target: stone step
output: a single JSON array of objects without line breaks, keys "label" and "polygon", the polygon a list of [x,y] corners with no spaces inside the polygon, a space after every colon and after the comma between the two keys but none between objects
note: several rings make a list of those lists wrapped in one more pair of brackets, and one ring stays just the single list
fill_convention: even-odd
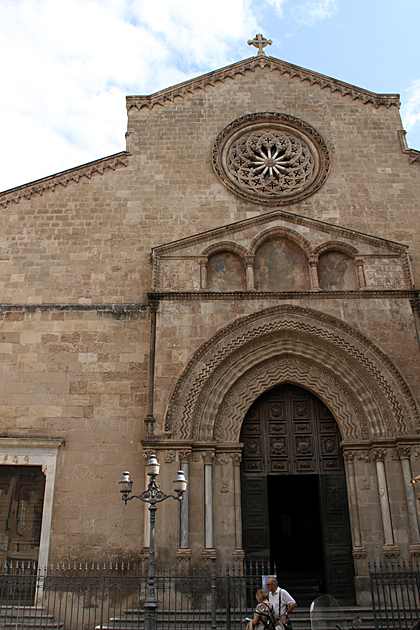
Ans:
[{"label": "stone step", "polygon": [[[157,616],[158,623],[171,630],[211,630],[211,612],[194,611],[179,613],[172,611],[158,611]],[[143,610],[132,609],[124,611],[126,615],[110,618],[107,623],[102,625],[102,630],[135,630],[143,628],[144,623]],[[345,607],[342,610],[346,620],[345,628],[351,628],[351,621],[358,616],[362,619],[361,630],[375,630],[373,610],[368,607]],[[311,625],[309,608],[296,608],[291,617],[294,630],[311,630]],[[231,630],[245,630],[245,625],[242,621],[240,611],[231,611]],[[226,630],[226,612],[217,610],[217,630]],[[331,623],[327,626],[335,629],[335,615],[331,613]],[[99,624],[94,630],[101,630]]]}]

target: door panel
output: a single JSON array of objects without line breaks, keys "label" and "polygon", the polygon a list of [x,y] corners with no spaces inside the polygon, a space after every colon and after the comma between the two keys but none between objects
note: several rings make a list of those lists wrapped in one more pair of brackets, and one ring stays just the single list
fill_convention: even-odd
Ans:
[{"label": "door panel", "polygon": [[[318,399],[308,391],[293,385],[285,384],[271,390],[259,398],[248,411],[243,423],[240,440],[244,443],[242,467],[243,541],[246,559],[271,559],[292,567],[294,558],[299,558],[302,571],[305,564],[302,539],[301,524],[308,520],[305,509],[310,510],[312,522],[315,514],[320,526],[311,525],[311,546],[318,546],[313,551],[314,568],[322,563],[319,559],[323,557],[328,591],[343,602],[350,603],[354,601],[353,564],[344,465],[340,447],[341,438],[337,424],[329,409]],[[311,476],[306,485],[317,484],[317,491],[311,490],[319,502],[319,508],[315,509],[304,490],[306,484],[296,478],[303,475]],[[280,488],[283,501],[287,497],[284,508],[269,506],[268,501],[277,501],[276,495]],[[279,475],[284,476],[284,485],[280,486],[272,480]],[[269,488],[275,489],[274,496],[271,490],[267,497],[267,480]],[[293,531],[288,534],[289,520]]]},{"label": "door panel", "polygon": [[255,476],[250,477],[242,476],[243,535],[248,549],[247,560],[269,560],[270,556],[267,491],[267,480],[266,476]]},{"label": "door panel", "polygon": [[348,503],[344,474],[326,474],[319,477],[320,486],[321,509],[324,538],[325,572],[328,591],[342,603],[351,603],[354,599],[353,561],[351,550],[351,542],[348,512]]}]

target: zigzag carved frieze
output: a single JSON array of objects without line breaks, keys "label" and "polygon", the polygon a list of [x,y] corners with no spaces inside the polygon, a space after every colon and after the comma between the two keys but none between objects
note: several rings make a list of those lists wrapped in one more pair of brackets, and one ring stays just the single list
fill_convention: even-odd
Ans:
[{"label": "zigzag carved frieze", "polygon": [[369,104],[377,108],[381,106],[388,108],[392,106],[400,107],[399,94],[377,94],[332,78],[277,59],[273,57],[263,56],[249,58],[226,67],[209,73],[147,96],[127,96],[126,105],[128,112],[132,109],[140,110],[144,108],[151,110],[155,105],[163,106],[176,100],[213,87],[218,83],[223,83],[228,79],[233,79],[238,75],[244,76],[247,71],[254,72],[258,69],[265,69],[271,72],[278,72],[282,75],[288,74],[291,79],[295,79],[301,82],[307,82],[312,86],[317,85],[323,90],[327,89],[332,93],[338,93],[343,97],[348,97],[355,101],[360,101],[364,104]]},{"label": "zigzag carved frieze", "polygon": [[256,366],[239,379],[226,395],[219,409],[214,425],[213,440],[225,442],[237,442],[243,419],[247,411],[252,404],[263,392],[283,381],[296,382],[318,395],[333,413],[339,422],[343,439],[351,441],[360,439],[367,440],[370,436],[367,421],[360,406],[351,394],[333,374],[312,362],[295,357],[287,356],[270,360]]},{"label": "zigzag carved frieze", "polygon": [[97,174],[103,175],[106,170],[115,170],[120,166],[128,166],[128,157],[130,154],[126,152],[122,152],[102,159],[91,162],[75,168],[64,171],[46,178],[41,179],[10,190],[6,191],[0,195],[0,206],[6,207],[11,203],[18,203],[23,199],[29,200],[33,195],[42,195],[48,191],[54,191],[58,186],[67,187],[69,182],[79,183],[82,178],[90,179]]},{"label": "zigzag carved frieze", "polygon": [[[374,381],[365,372],[360,379],[360,368],[355,362],[350,360],[340,351],[323,341],[285,330],[262,338],[258,338],[240,347],[216,367],[205,383],[194,408],[192,419],[192,439],[209,440],[213,433],[212,421],[220,412],[223,402],[238,385],[248,374],[260,371],[260,366],[283,365],[295,364],[304,365],[308,375],[314,370],[320,374],[325,374],[325,378],[334,384],[335,390],[340,390],[342,399],[347,401],[346,408],[350,405],[353,415],[358,418],[361,435],[372,438],[395,434],[395,428],[389,418],[390,410]],[[236,408],[242,405],[237,400],[229,413],[229,417],[236,418]],[[279,383],[282,379],[266,383],[266,390]],[[184,424],[181,428],[182,434],[186,440],[188,427]],[[339,419],[345,413],[340,406]],[[364,417],[364,414],[369,416],[369,424]],[[312,393],[320,394],[315,387]],[[267,367],[261,367],[263,372]],[[304,377],[302,384],[307,381]]]},{"label": "zigzag carved frieze", "polygon": [[369,374],[375,381],[379,390],[388,402],[394,415],[397,433],[402,434],[419,431],[420,419],[419,409],[408,384],[389,358],[359,331],[353,329],[342,321],[328,315],[300,307],[283,306],[271,308],[233,322],[220,331],[198,349],[181,376],[174,390],[169,404],[165,422],[165,430],[171,432],[174,438],[179,432],[182,425],[189,433],[192,426],[192,417],[200,393],[212,372],[237,348],[257,338],[280,331],[291,331],[297,334],[309,335],[340,350]]}]

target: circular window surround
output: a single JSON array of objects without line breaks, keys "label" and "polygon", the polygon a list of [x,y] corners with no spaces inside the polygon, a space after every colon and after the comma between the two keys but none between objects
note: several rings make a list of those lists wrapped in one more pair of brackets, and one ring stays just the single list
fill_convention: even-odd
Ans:
[{"label": "circular window surround", "polygon": [[[221,180],[231,191],[245,199],[264,205],[284,205],[301,201],[318,190],[324,183],[328,175],[330,167],[330,156],[326,145],[323,139],[313,127],[301,120],[287,114],[268,112],[263,112],[244,116],[232,122],[220,132],[213,147],[212,159],[215,172]],[[254,185],[259,175],[251,177],[246,181],[237,176],[231,167],[232,161],[232,150],[235,154],[237,144],[243,137],[244,141],[252,136],[260,136],[262,131],[278,137],[282,136],[292,142],[298,149],[303,148],[307,156],[310,154],[310,173],[301,184],[293,187],[288,186],[287,176],[283,167],[277,170],[277,181],[271,190],[262,183]],[[264,165],[260,154],[255,156],[259,161],[253,171],[263,175]],[[265,165],[274,166],[276,160],[267,155]],[[277,185],[281,176],[287,183],[285,187]],[[281,157],[277,157],[277,166],[281,165]],[[269,170],[269,174],[274,172]]]}]

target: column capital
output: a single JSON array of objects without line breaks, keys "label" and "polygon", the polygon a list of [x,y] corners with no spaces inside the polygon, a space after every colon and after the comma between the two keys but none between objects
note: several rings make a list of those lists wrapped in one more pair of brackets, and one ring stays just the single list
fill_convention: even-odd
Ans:
[{"label": "column capital", "polygon": [[343,453],[344,460],[347,462],[353,462],[357,454],[357,451],[353,450],[345,450]]},{"label": "column capital", "polygon": [[154,448],[143,448],[143,453],[142,455],[144,459],[148,461],[151,456],[154,455],[156,456],[156,449]]},{"label": "column capital", "polygon": [[205,465],[212,465],[215,457],[215,453],[214,450],[209,450],[207,451],[202,451],[202,455],[204,462]]},{"label": "column capital", "polygon": [[231,456],[233,463],[234,466],[239,466],[242,460],[242,453],[237,452],[235,453],[231,453],[230,457]]},{"label": "column capital", "polygon": [[386,457],[387,451],[385,448],[376,448],[371,450],[373,460],[376,462],[380,461],[384,461],[385,457]]},{"label": "column capital", "polygon": [[191,457],[191,449],[184,449],[178,451],[179,462],[182,463],[189,463],[189,461]]},{"label": "column capital", "polygon": [[399,459],[410,459],[411,453],[411,446],[407,445],[398,445],[396,448],[396,452]]},{"label": "column capital", "polygon": [[309,255],[308,258],[308,262],[311,267],[316,266],[317,266],[319,258],[318,255]]}]

